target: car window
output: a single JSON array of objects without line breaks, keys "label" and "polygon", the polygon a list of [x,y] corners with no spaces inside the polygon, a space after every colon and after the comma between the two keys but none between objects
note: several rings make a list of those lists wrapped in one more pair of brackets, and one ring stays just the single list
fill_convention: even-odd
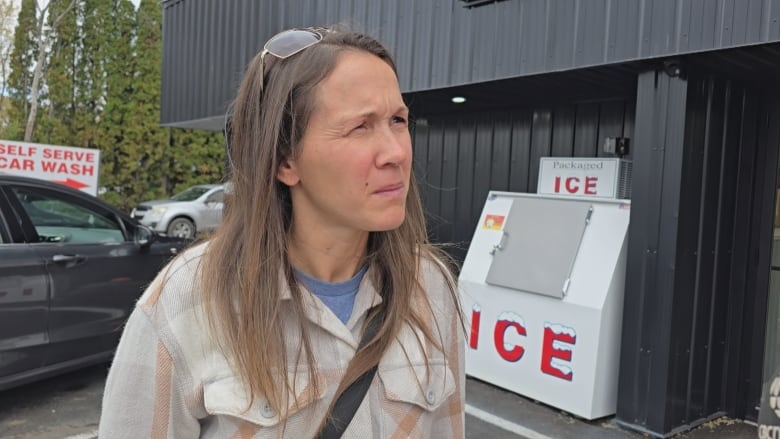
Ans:
[{"label": "car window", "polygon": [[195,186],[189,188],[178,194],[174,195],[171,199],[177,201],[191,201],[195,200],[210,190],[210,187],[199,186]]},{"label": "car window", "polygon": [[124,242],[123,230],[115,216],[110,212],[97,206],[90,207],[55,192],[33,187],[14,187],[13,192],[29,217],[39,236],[40,242],[97,243]]},{"label": "car window", "polygon": [[206,200],[206,203],[222,203],[224,198],[224,192],[223,190],[219,190],[209,195]]}]

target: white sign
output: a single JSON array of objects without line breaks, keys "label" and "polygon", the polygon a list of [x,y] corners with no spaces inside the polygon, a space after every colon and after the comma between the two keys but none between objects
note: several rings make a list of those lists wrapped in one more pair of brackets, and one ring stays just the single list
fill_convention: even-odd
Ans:
[{"label": "white sign", "polygon": [[619,159],[608,158],[604,159],[574,158],[558,158],[542,157],[540,161],[540,169],[537,193],[541,194],[574,196],[594,198],[617,198],[617,183],[619,176]]},{"label": "white sign", "polygon": [[0,140],[0,173],[36,178],[62,184],[88,193],[97,196],[100,156],[100,150],[94,149],[31,143],[16,141]]}]

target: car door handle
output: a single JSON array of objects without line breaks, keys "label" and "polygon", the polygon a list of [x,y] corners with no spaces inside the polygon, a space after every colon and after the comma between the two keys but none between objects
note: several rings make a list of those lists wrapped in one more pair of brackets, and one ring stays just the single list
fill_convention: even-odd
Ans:
[{"label": "car door handle", "polygon": [[86,258],[82,256],[76,255],[55,254],[52,258],[54,263],[78,263],[83,262]]}]

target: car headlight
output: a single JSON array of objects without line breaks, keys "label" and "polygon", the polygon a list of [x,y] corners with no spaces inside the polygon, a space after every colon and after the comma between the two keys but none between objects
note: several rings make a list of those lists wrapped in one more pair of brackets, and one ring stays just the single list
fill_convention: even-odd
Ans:
[{"label": "car headlight", "polygon": [[160,206],[158,207],[154,207],[149,213],[149,215],[154,216],[160,216],[165,213],[168,209],[168,207]]}]

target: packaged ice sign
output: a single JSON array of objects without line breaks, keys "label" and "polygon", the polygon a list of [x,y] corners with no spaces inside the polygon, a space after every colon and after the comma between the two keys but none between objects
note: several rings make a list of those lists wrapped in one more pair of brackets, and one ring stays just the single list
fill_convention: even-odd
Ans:
[{"label": "packaged ice sign", "polygon": [[83,148],[0,140],[0,173],[30,177],[56,182],[97,196],[100,156],[100,150]]},{"label": "packaged ice sign", "polygon": [[562,158],[542,157],[540,161],[540,168],[537,193],[542,194],[594,198],[626,199],[630,198],[631,182],[631,161],[614,158]]},{"label": "packaged ice sign", "polygon": [[469,320],[465,368],[468,375],[587,419],[595,419],[615,413],[626,254],[630,203],[620,200],[567,198],[547,195],[491,192],[485,203],[459,277],[459,285],[464,309]]}]

